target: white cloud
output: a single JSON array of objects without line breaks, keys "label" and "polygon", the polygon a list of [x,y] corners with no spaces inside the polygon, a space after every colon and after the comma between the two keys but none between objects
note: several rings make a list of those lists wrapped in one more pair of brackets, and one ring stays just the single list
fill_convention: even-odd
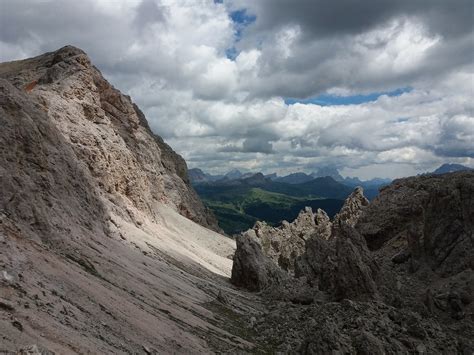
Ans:
[{"label": "white cloud", "polygon": [[[423,171],[448,160],[473,166],[474,117],[473,93],[472,30],[463,11],[453,11],[450,6],[430,9],[430,3],[411,5],[407,1],[391,2],[383,9],[371,6],[369,0],[352,10],[365,12],[366,16],[350,15],[340,3],[303,1],[289,7],[283,2],[262,1],[256,2],[238,1],[222,4],[209,0],[195,1],[149,0],[119,1],[44,1],[4,0],[0,6],[0,57],[1,61],[31,56],[69,44],[81,47],[90,55],[93,61],[118,88],[130,94],[145,112],[153,130],[162,136],[193,165],[215,172],[227,170],[233,167],[277,172],[309,171],[319,164],[333,164],[348,174],[395,176]],[[320,106],[312,104],[285,105],[284,97],[303,98],[321,93],[349,95],[412,86],[412,91],[397,97],[382,96],[376,102],[345,106]],[[257,16],[255,22],[244,29],[233,23],[229,11],[244,7]],[[226,51],[233,47],[237,49],[235,60],[227,58]]]},{"label": "white cloud", "polygon": [[428,51],[440,41],[440,35],[431,35],[422,23],[417,23],[416,19],[404,18],[399,18],[372,30],[355,37],[354,51],[366,64],[364,68],[376,75],[386,76],[388,72],[398,75],[418,69],[420,64],[428,55]]}]

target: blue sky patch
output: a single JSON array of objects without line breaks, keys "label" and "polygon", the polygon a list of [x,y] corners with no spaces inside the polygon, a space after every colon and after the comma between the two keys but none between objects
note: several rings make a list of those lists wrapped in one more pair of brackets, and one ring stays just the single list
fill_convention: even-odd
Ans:
[{"label": "blue sky patch", "polygon": [[383,92],[377,92],[366,94],[355,95],[347,96],[339,96],[327,94],[323,94],[313,97],[305,99],[285,98],[285,103],[288,105],[299,103],[306,104],[314,104],[322,106],[345,105],[359,104],[376,101],[380,96],[386,95],[390,97],[399,96],[404,93],[409,92],[413,89],[410,87],[405,87],[403,88],[397,88],[396,90]]},{"label": "blue sky patch", "polygon": [[235,38],[236,42],[240,40],[242,36],[243,29],[251,24],[256,21],[256,16],[248,14],[246,9],[244,9],[240,10],[234,11],[230,13],[230,17],[232,20],[234,24],[235,30]]},{"label": "blue sky patch", "polygon": [[235,60],[238,55],[238,52],[236,48],[235,47],[231,47],[231,48],[226,49],[225,54],[226,52],[226,57],[231,60]]},{"label": "blue sky patch", "polygon": [[[239,42],[242,37],[242,33],[245,27],[246,27],[256,21],[256,16],[248,14],[246,9],[242,9],[240,10],[234,11],[230,13],[230,17],[234,23],[235,33],[235,38],[234,43]],[[238,52],[234,45],[226,50],[226,55],[228,59],[233,60],[238,56]]]},{"label": "blue sky patch", "polygon": [[240,25],[247,26],[252,23],[256,20],[256,16],[248,14],[246,9],[242,9],[240,10],[234,11],[230,13],[230,16],[233,22]]}]

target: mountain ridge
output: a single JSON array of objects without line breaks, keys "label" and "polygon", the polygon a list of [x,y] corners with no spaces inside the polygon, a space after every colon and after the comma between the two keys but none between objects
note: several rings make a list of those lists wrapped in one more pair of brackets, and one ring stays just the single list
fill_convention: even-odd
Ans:
[{"label": "mountain ridge", "polygon": [[[218,292],[232,293],[225,280],[230,273],[235,242],[193,221],[218,230],[208,212],[187,182],[185,163],[157,136],[151,133],[143,115],[131,101],[107,82],[82,50],[68,46],[31,59],[0,64],[0,184],[2,188],[0,200],[0,327],[2,350],[15,352],[36,349],[45,353],[135,353],[140,352],[157,353],[208,351],[251,348],[252,344],[239,337],[230,340],[215,302]],[[232,301],[238,307],[246,307],[246,301],[237,292]],[[207,331],[212,332],[204,339],[201,335]]]},{"label": "mountain ridge", "polygon": [[462,171],[466,171],[473,170],[473,169],[460,164],[451,164],[447,163],[442,165],[433,171],[432,174],[441,174],[453,172]]},{"label": "mountain ridge", "polygon": [[[144,115],[128,96],[123,95],[106,81],[84,52],[74,46],[65,46],[59,50],[21,61],[2,63],[0,70],[0,76],[10,81],[18,88],[25,91],[31,96],[37,96],[41,106],[51,114],[58,118],[63,116],[63,109],[68,115],[83,114],[87,125],[82,126],[70,120],[64,119],[57,124],[63,135],[68,138],[77,155],[86,161],[91,172],[101,179],[105,190],[111,191],[115,190],[133,201],[135,205],[145,208],[153,204],[152,200],[161,200],[168,203],[185,216],[213,229],[218,229],[212,214],[202,204],[190,185],[185,161],[166,144],[161,137],[154,134],[149,127]],[[104,139],[102,129],[107,126],[114,131],[116,138]],[[107,177],[116,174],[123,174],[124,167],[128,169],[124,180],[119,181]],[[143,191],[153,184],[161,188],[147,193],[152,198],[144,198]],[[148,164],[152,169],[140,169],[140,176],[132,166],[137,166]],[[92,145],[91,151],[85,150],[84,145]],[[123,167],[118,164],[122,159],[127,162]],[[172,189],[164,188],[165,184],[173,185]],[[169,196],[166,194],[173,191],[180,191]],[[103,155],[103,160],[94,158]],[[143,155],[145,149],[151,152]],[[47,86],[52,89],[43,90]]]},{"label": "mountain ridge", "polygon": [[[7,353],[63,354],[72,353],[130,354],[193,353],[385,353],[470,353],[474,350],[472,321],[474,280],[472,255],[474,175],[472,171],[398,179],[385,187],[371,203],[363,196],[362,189],[346,187],[330,177],[320,177],[299,186],[274,182],[267,176],[240,174],[237,187],[252,190],[252,200],[279,199],[278,204],[288,202],[287,196],[262,190],[265,185],[304,196],[309,191],[348,197],[332,219],[325,211],[303,208],[292,223],[284,221],[277,228],[260,222],[234,240],[209,229],[216,227],[211,216],[188,183],[186,163],[161,139],[150,131],[145,117],[129,98],[110,85],[82,50],[69,46],[31,59],[0,64],[0,256],[0,328],[2,347]],[[261,291],[254,294],[240,287]]]}]

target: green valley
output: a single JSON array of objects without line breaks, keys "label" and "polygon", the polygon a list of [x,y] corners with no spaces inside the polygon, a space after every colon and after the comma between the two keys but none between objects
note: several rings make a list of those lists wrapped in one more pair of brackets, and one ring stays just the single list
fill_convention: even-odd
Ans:
[{"label": "green valley", "polygon": [[280,224],[282,220],[293,220],[305,206],[311,206],[313,209],[322,208],[331,216],[338,212],[343,203],[342,199],[322,198],[311,196],[302,196],[301,191],[297,191],[298,196],[291,196],[286,194],[268,191],[263,187],[243,186],[231,186],[197,185],[195,189],[208,207],[213,211],[219,222],[220,227],[229,235],[235,234],[252,227],[257,220],[265,221],[269,224],[274,225]]}]

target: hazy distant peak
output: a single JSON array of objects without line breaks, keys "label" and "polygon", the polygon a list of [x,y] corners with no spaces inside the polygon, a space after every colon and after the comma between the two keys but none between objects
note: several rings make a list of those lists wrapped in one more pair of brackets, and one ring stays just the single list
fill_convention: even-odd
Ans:
[{"label": "hazy distant peak", "polygon": [[288,175],[275,179],[276,181],[285,183],[294,184],[298,184],[310,181],[314,179],[315,178],[302,172],[295,172],[297,173],[292,173]]},{"label": "hazy distant peak", "polygon": [[454,172],[461,171],[468,171],[473,169],[460,164],[451,164],[447,163],[442,165],[434,171],[433,170],[433,174],[441,174]]},{"label": "hazy distant peak", "polygon": [[230,179],[237,179],[241,177],[242,175],[242,173],[237,169],[232,169],[232,170],[225,174],[225,178],[226,177]]},{"label": "hazy distant peak", "polygon": [[341,181],[345,179],[339,174],[338,168],[332,167],[327,166],[325,167],[320,167],[315,170],[311,175],[313,177],[323,177],[328,176],[332,177],[332,178],[337,181]]}]

